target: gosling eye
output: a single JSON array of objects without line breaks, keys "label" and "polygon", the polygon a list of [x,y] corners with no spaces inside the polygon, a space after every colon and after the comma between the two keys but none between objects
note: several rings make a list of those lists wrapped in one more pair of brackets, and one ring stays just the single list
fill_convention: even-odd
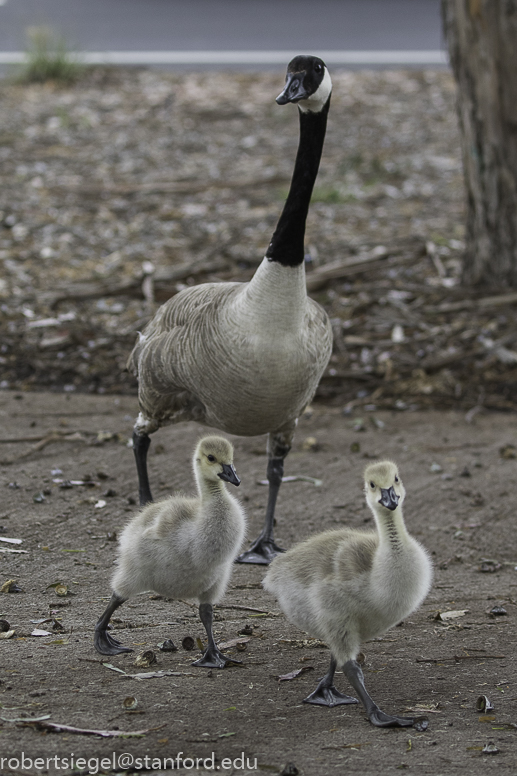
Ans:
[{"label": "gosling eye", "polygon": [[399,480],[398,476],[395,476],[394,480],[397,484],[399,481]]},{"label": "gosling eye", "polygon": [[375,484],[372,480],[370,483],[371,488],[374,489],[375,489]]},{"label": "gosling eye", "polygon": [[209,462],[215,462],[216,460],[215,456],[214,456],[211,454],[210,453],[207,457]]}]

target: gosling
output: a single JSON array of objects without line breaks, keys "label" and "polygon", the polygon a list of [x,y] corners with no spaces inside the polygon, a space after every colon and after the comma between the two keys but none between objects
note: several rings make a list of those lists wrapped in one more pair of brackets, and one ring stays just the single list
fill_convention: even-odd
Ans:
[{"label": "gosling", "polygon": [[199,602],[199,615],[208,636],[208,646],[202,657],[192,664],[208,668],[223,668],[230,662],[236,662],[225,657],[215,644],[212,627],[213,605],[221,599],[229,581],[233,564],[243,541],[245,528],[245,514],[238,500],[228,493],[224,481],[237,486],[241,483],[233,465],[233,448],[229,441],[219,436],[208,436],[199,441],[193,456],[193,467],[198,493],[196,499],[176,495],[162,501],[151,503],[132,519],[121,534],[117,569],[112,580],[112,597],[106,609],[96,624],[94,638],[95,649],[101,654],[110,655],[134,651],[124,646],[107,632],[109,620],[115,610],[128,598],[150,590],[167,597],[194,599]]},{"label": "gosling", "polygon": [[266,590],[275,595],[288,619],[296,626],[327,643],[331,651],[330,669],[315,689],[303,702],[332,707],[339,704],[358,703],[355,698],[341,694],[333,684],[335,670],[339,664],[365,707],[371,724],[381,727],[406,727],[414,724],[415,719],[388,715],[383,712],[369,695],[365,687],[363,673],[357,661],[361,642],[381,635],[416,610],[429,591],[432,579],[432,565],[427,552],[406,530],[402,512],[405,490],[395,464],[388,460],[369,465],[364,472],[366,501],[374,515],[377,531],[365,532],[345,528],[316,535],[274,559],[263,583]]}]

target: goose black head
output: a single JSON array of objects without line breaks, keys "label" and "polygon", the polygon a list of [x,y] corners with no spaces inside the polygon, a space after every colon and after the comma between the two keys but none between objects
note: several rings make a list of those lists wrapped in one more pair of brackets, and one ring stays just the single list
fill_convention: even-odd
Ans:
[{"label": "goose black head", "polygon": [[283,90],[276,100],[278,104],[283,105],[289,102],[297,103],[302,111],[320,112],[330,97],[332,85],[328,70],[323,60],[315,56],[305,55],[299,55],[290,62],[287,69],[286,82]]}]

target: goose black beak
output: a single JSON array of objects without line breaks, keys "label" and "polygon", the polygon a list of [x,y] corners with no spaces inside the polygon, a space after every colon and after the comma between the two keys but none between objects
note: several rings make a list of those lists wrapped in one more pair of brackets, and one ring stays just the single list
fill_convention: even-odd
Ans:
[{"label": "goose black beak", "polygon": [[399,501],[399,497],[396,493],[392,485],[389,489],[385,489],[381,488],[381,499],[378,501],[381,505],[392,511],[396,509]]},{"label": "goose black beak", "polygon": [[276,99],[277,104],[282,105],[286,104],[290,102],[295,103],[301,100],[306,99],[310,96],[303,84],[305,75],[305,71],[301,71],[294,73],[288,73],[286,77],[286,82],[284,89]]},{"label": "goose black beak", "polygon": [[236,486],[239,486],[241,481],[237,475],[234,466],[230,464],[222,464],[223,471],[217,474],[221,479],[230,483]]}]

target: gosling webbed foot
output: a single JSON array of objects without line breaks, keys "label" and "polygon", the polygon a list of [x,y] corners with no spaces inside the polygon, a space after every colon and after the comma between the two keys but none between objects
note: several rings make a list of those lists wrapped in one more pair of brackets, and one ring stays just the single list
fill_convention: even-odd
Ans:
[{"label": "gosling webbed foot", "polygon": [[374,710],[370,712],[369,717],[370,721],[374,726],[381,727],[411,727],[417,720],[414,718],[399,717],[386,714],[382,710],[377,707]]},{"label": "gosling webbed foot", "polygon": [[105,630],[97,630],[96,628],[94,635],[94,645],[96,650],[101,654],[112,656],[119,654],[133,652],[133,649],[125,647]]},{"label": "gosling webbed foot", "polygon": [[198,667],[222,669],[231,664],[242,664],[242,661],[235,660],[226,656],[216,647],[211,648],[209,645],[201,658],[193,662],[192,665]]},{"label": "gosling webbed foot", "polygon": [[236,558],[236,563],[244,563],[262,565],[267,565],[279,554],[286,551],[277,545],[272,539],[268,540],[259,537],[252,545],[249,550],[244,552]]},{"label": "gosling webbed foot", "polygon": [[348,696],[342,693],[332,684],[323,686],[319,685],[314,692],[310,694],[307,698],[303,699],[303,703],[333,707],[338,705],[351,704],[357,704],[358,700],[352,696]]}]

